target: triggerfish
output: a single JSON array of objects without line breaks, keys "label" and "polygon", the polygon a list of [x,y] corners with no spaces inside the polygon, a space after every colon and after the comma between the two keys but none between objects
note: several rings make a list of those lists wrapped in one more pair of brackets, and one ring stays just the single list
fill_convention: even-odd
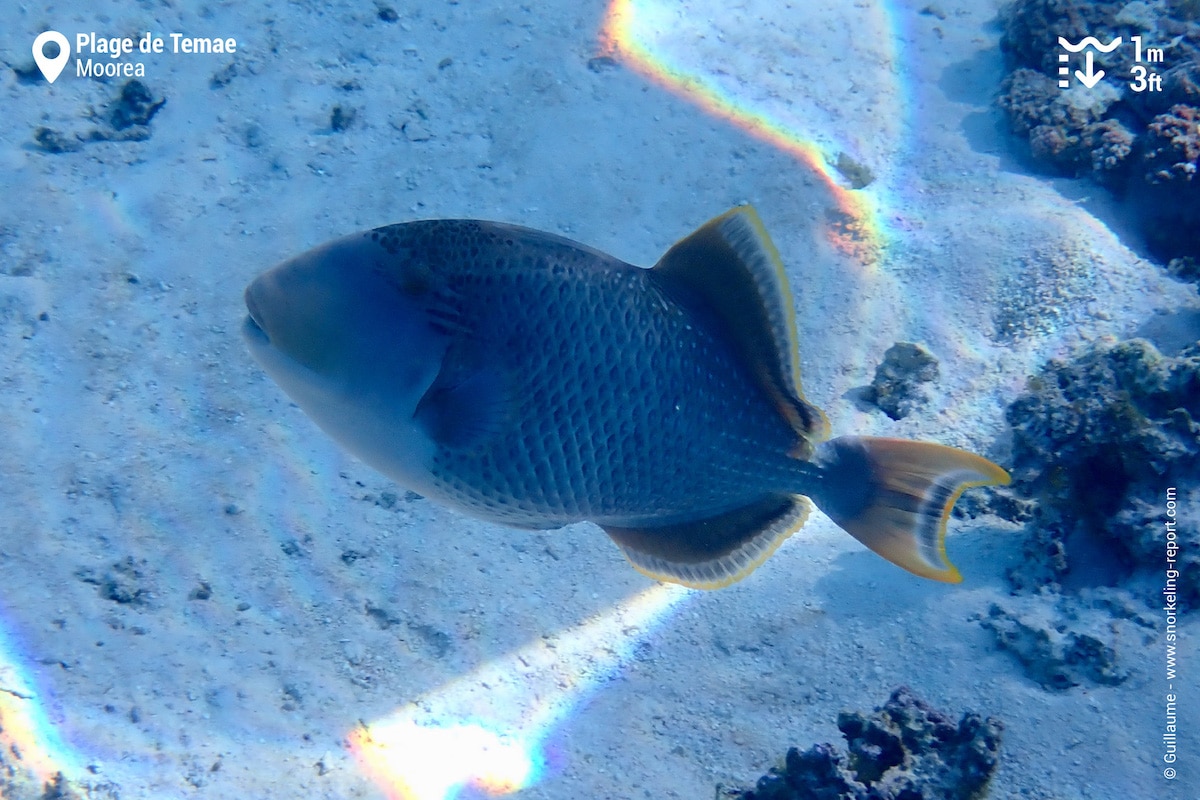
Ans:
[{"label": "triggerfish", "polygon": [[513,225],[474,220],[426,220],[390,225],[329,242],[264,272],[246,288],[244,336],[254,357],[295,403],[348,451],[401,485],[469,515],[520,528],[548,529],[587,520],[601,526],[637,570],[655,579],[701,588],[719,588],[745,577],[806,521],[811,499],[831,520],[876,553],[919,576],[949,582],[962,580],[945,553],[945,526],[953,505],[966,487],[1009,482],[1004,470],[980,456],[939,444],[860,436],[829,437],[826,415],[802,396],[794,311],[783,264],[754,209],[742,205],[712,220],[670,248],[652,269],[641,268],[562,237]]}]

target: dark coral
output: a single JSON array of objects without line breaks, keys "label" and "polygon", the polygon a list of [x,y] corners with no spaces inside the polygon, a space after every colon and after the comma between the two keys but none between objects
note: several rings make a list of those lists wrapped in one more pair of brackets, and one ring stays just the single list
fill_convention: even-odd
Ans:
[{"label": "dark coral", "polygon": [[1038,71],[1026,68],[1018,68],[1008,75],[1002,83],[998,102],[1001,108],[1007,112],[1011,128],[1015,134],[1029,135],[1038,127],[1047,126],[1061,129],[1072,134],[1082,130],[1087,125],[1101,120],[1108,104],[1071,102],[1071,96],[1059,89],[1054,80]]},{"label": "dark coral", "polygon": [[1120,119],[1106,116],[1117,95],[1098,90],[1094,92],[1064,91],[1053,80],[1033,70],[1022,68],[1014,71],[1004,80],[997,102],[1007,113],[1013,132],[1027,137],[1032,157],[1059,174],[1075,177],[1090,175],[1100,182],[1112,186],[1123,186],[1127,170],[1126,160],[1134,152],[1135,136]]},{"label": "dark coral", "polygon": [[1162,72],[1162,90],[1157,92],[1132,93],[1125,98],[1138,118],[1143,121],[1151,120],[1154,116],[1167,112],[1176,105],[1200,106],[1200,61],[1192,61],[1179,64]]},{"label": "dark coral", "polygon": [[1089,126],[1085,132],[1085,146],[1089,154],[1091,174],[1096,181],[1108,186],[1120,186],[1125,182],[1127,174],[1127,160],[1134,150],[1135,136],[1118,119],[1108,119]]},{"label": "dark coral", "polygon": [[[1200,529],[1194,516],[1185,516],[1183,499],[1195,492],[1200,460],[1200,341],[1173,358],[1162,356],[1148,341],[1137,339],[1093,346],[1071,361],[1053,360],[1027,383],[1027,391],[1010,406],[1007,416],[1013,430],[1013,490],[1037,503],[1029,534],[1025,563],[1010,575],[1016,588],[1114,586],[1137,573],[1161,574],[1170,534],[1182,541],[1181,596],[1186,605],[1200,605]],[[1180,512],[1172,535],[1165,524],[1167,490],[1177,492]]]},{"label": "dark coral", "polygon": [[732,794],[742,800],[970,800],[981,797],[997,765],[1003,725],[1000,721],[967,712],[958,723],[920,700],[906,686],[895,689],[886,704],[870,715],[853,712],[839,713],[838,726],[847,742],[848,752],[843,754],[830,744],[818,744],[803,753],[790,747],[782,769],[775,769],[760,779],[754,789]]},{"label": "dark coral", "polygon": [[[1000,44],[1003,51],[1017,64],[1039,70],[1048,75],[1054,74],[1058,66],[1058,36],[1075,43],[1090,35],[1105,43],[1119,36],[1126,38],[1141,32],[1134,25],[1118,22],[1118,14],[1128,2],[1096,2],[1092,0],[1019,0],[1008,7],[1003,21],[1004,29]],[[1124,65],[1122,59],[1125,55],[1119,47],[1113,53],[1095,53],[1096,67],[1108,70],[1118,69]]]},{"label": "dark coral", "polygon": [[1200,249],[1193,247],[1200,237],[1200,120],[1200,107],[1180,104],[1171,107],[1170,111],[1154,117],[1142,138],[1137,168],[1141,178],[1133,195],[1146,220],[1143,226],[1149,243],[1158,252],[1169,254],[1194,253],[1200,257]]},{"label": "dark coral", "polygon": [[893,419],[897,420],[907,416],[919,405],[927,403],[929,399],[922,385],[938,379],[939,371],[937,359],[921,345],[907,342],[899,342],[892,345],[885,353],[882,363],[877,367],[870,389],[870,400]]},{"label": "dark coral", "polygon": [[[1194,192],[1200,188],[1200,179],[1197,174],[1200,169],[1200,108],[1186,105],[1175,105],[1169,113],[1157,115],[1147,128],[1147,134],[1142,147],[1141,164],[1146,182],[1152,184],[1174,184],[1188,187]],[[1200,199],[1194,195],[1185,199]]]},{"label": "dark coral", "polygon": [[[1196,124],[1200,116],[1200,23],[1194,10],[1196,0],[1171,0],[1163,5],[1081,0],[1017,0],[1003,12],[1004,32],[1000,43],[1013,69],[1002,84],[997,104],[1006,112],[1011,130],[1028,142],[1028,155],[1055,174],[1079,177],[1088,176],[1125,197],[1132,214],[1144,230],[1150,250],[1165,261],[1178,256],[1200,256],[1200,157],[1200,136]],[[1060,36],[1075,44],[1090,35],[1106,45],[1120,36],[1122,42],[1108,53],[1089,47],[1095,70],[1104,70],[1104,78],[1090,89],[1072,80],[1068,88],[1059,88]],[[1138,48],[1131,39],[1140,36],[1143,59],[1137,61]],[[1161,91],[1150,80],[1161,78]]]}]

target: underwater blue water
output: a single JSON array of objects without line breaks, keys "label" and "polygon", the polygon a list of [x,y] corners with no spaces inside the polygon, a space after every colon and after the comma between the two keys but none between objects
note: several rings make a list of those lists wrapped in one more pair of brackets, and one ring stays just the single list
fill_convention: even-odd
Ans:
[{"label": "underwater blue water", "polygon": [[[317,2],[157,5],[110,2],[8,5],[0,11],[5,116],[0,144],[0,796],[16,798],[333,797],[393,798],[734,797],[796,749],[827,741],[844,750],[839,711],[873,712],[902,684],[954,722],[970,711],[1005,724],[989,797],[1182,798],[1196,782],[1195,624],[1161,608],[1166,561],[1127,575],[1102,548],[1076,570],[1077,587],[1045,587],[1036,531],[993,494],[968,492],[949,524],[948,554],[966,579],[958,586],[922,581],[870,553],[818,513],[747,580],[711,593],[664,585],[638,574],[595,526],[536,532],[485,524],[418,497],[343,452],[265,376],[242,342],[245,284],[270,266],[336,237],[384,224],[428,218],[485,218],[551,231],[644,267],[705,221],[743,202],[755,205],[779,252],[792,290],[805,397],[828,415],[834,433],[921,439],[969,449],[1011,468],[1013,433],[1005,413],[1041,365],[1093,343],[1145,335],[1169,357],[1197,338],[1196,293],[1148,257],[1121,205],[1096,184],[1038,172],[1021,153],[993,101],[1006,70],[997,4],[702,2]],[[888,347],[918,341],[938,359],[938,377],[913,415],[893,421],[864,394]],[[48,29],[65,35],[71,58],[52,84],[32,60],[33,39]],[[1166,678],[1167,644],[1176,645],[1177,678]],[[114,76],[81,76],[87,58]]]}]

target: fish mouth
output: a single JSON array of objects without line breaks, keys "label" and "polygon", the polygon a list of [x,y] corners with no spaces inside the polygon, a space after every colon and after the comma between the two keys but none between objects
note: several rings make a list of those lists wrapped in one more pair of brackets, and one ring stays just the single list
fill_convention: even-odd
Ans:
[{"label": "fish mouth", "polygon": [[269,346],[270,342],[268,335],[251,315],[247,315],[243,321],[242,332],[245,339],[252,344],[263,346]]},{"label": "fish mouth", "polygon": [[247,308],[248,314],[243,323],[243,334],[247,340],[255,344],[266,345],[271,342],[262,324],[262,315],[257,303],[253,289],[255,284],[251,284],[244,293],[244,301]]}]

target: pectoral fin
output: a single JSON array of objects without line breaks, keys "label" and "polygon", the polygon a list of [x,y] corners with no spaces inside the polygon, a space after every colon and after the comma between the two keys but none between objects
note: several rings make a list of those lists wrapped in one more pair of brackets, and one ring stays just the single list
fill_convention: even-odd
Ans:
[{"label": "pectoral fin", "polygon": [[454,448],[472,447],[501,432],[511,419],[514,400],[510,381],[499,367],[475,364],[462,356],[461,347],[451,347],[445,355],[441,370],[415,408],[414,419],[437,444]]}]

